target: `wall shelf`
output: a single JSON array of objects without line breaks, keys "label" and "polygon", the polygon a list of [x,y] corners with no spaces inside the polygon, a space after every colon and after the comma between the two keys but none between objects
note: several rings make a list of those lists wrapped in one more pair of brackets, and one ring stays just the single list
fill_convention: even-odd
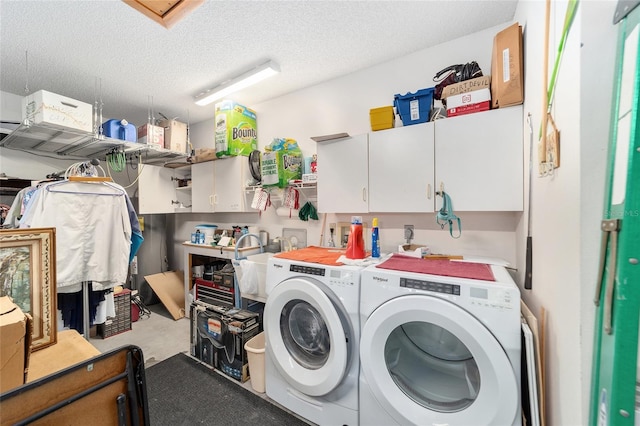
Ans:
[{"label": "wall shelf", "polygon": [[109,152],[115,149],[121,149],[127,154],[141,155],[144,164],[161,164],[178,159],[185,159],[189,156],[185,153],[180,153],[147,145],[110,138],[82,131],[69,129],[61,130],[45,124],[28,124],[22,123],[16,129],[0,141],[0,147],[40,154],[45,154],[62,159],[75,160],[83,160],[96,158],[104,160]]},{"label": "wall shelf", "polygon": [[[297,189],[304,190],[310,189],[308,190],[314,190],[318,187],[316,182],[306,183],[299,182],[301,183],[291,183],[287,186]],[[271,186],[253,185],[245,186],[245,190],[247,193],[254,192],[259,188],[263,188],[268,191],[275,190],[282,190],[287,188],[280,188],[276,186]]]}]

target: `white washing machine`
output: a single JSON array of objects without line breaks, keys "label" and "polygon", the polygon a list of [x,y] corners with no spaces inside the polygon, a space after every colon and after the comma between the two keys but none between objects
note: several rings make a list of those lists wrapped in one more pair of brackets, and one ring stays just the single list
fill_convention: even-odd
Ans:
[{"label": "white washing machine", "polygon": [[481,425],[502,426],[521,425],[520,390],[521,337],[520,292],[504,267],[490,266],[495,282],[385,269],[372,265],[362,272],[360,313],[361,317],[360,362],[360,422],[361,426],[384,425],[437,425],[458,426]]},{"label": "white washing machine", "polygon": [[275,257],[268,260],[266,285],[267,295],[263,318],[266,343],[265,362],[265,383],[267,396],[288,409],[312,422],[322,425],[358,425],[358,386],[359,364],[358,354],[360,274],[363,268],[351,266],[332,266],[281,259]]}]

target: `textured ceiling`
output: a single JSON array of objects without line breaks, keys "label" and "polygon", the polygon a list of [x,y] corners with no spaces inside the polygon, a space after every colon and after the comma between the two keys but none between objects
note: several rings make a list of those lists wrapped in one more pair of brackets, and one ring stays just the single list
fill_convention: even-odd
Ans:
[{"label": "textured ceiling", "polygon": [[193,96],[270,58],[281,66],[280,74],[232,96],[234,100],[249,106],[453,39],[512,20],[518,0],[498,1],[224,1],[208,0],[169,30],[119,0],[31,1],[0,0],[0,90],[20,95],[43,89],[90,103],[98,97],[103,100],[103,118],[125,118],[137,125],[146,123],[152,103],[155,118],[159,113],[194,123],[213,117],[214,104],[200,108],[193,103]]}]

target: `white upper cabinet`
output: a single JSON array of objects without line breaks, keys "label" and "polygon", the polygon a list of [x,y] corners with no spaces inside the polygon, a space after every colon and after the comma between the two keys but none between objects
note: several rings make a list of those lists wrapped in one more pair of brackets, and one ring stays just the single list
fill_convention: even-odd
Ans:
[{"label": "white upper cabinet", "polygon": [[368,209],[368,134],[360,135],[317,143],[316,151],[318,158],[318,180],[317,185],[318,211],[322,213],[367,213]]},{"label": "white upper cabinet", "polygon": [[251,177],[248,166],[248,158],[244,156],[222,158],[207,162],[191,165],[193,182],[192,186],[193,212],[244,212],[249,211],[245,201],[244,189]]},{"label": "white upper cabinet", "polygon": [[209,161],[191,165],[192,181],[192,212],[204,213],[214,211],[213,199],[215,190],[214,189],[214,163],[217,161]]},{"label": "white upper cabinet", "polygon": [[251,177],[248,165],[248,158],[244,156],[238,156],[219,159],[215,161],[214,180],[215,191],[213,201],[215,212],[243,212],[248,211],[245,205],[244,189]]},{"label": "white upper cabinet", "polygon": [[320,167],[318,171],[318,211],[325,213],[382,213],[387,212],[408,213],[437,212],[442,204],[442,197],[435,194],[443,189],[450,197],[455,211],[523,211],[523,111],[522,106],[511,107],[438,120],[431,122],[390,129],[316,144]]},{"label": "white upper cabinet", "polygon": [[368,206],[370,212],[401,212],[405,213],[424,212],[434,212],[434,194],[433,190],[434,174],[434,122],[430,122],[374,132],[369,134],[369,202]]},{"label": "white upper cabinet", "polygon": [[[435,179],[436,191],[443,189],[450,196],[454,211],[523,211],[523,106],[514,106],[435,121]],[[442,197],[436,197],[436,210],[442,206]]]},{"label": "white upper cabinet", "polygon": [[189,187],[179,187],[178,180],[187,179],[190,173],[189,167],[171,168],[149,165],[142,166],[138,182],[139,201],[138,214],[155,214],[166,213],[187,212],[191,211],[191,192]]}]

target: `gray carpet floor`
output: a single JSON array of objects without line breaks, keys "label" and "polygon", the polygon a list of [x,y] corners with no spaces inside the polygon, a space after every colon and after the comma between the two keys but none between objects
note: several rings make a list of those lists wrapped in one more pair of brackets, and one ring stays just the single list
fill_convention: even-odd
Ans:
[{"label": "gray carpet floor", "polygon": [[283,410],[266,400],[226,378],[185,354],[177,354],[157,364],[148,367],[145,371],[150,423],[151,426],[206,425],[224,425],[307,426],[305,422]]}]

